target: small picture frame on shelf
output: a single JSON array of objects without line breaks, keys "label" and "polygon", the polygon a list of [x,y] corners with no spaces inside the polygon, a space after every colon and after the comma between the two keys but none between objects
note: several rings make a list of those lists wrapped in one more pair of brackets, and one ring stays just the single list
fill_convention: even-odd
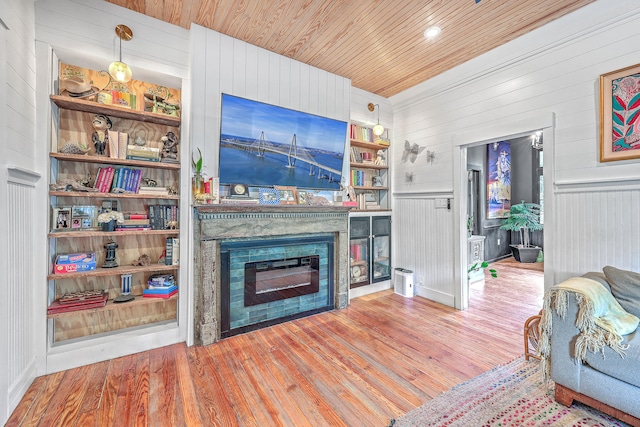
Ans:
[{"label": "small picture frame on shelf", "polygon": [[53,209],[53,217],[52,228],[57,231],[66,231],[71,229],[71,207],[60,207]]},{"label": "small picture frame on shelf", "polygon": [[295,186],[274,186],[275,190],[279,191],[280,199],[280,204],[289,205],[293,205],[298,204],[297,189]]},{"label": "small picture frame on shelf", "polygon": [[308,196],[308,192],[305,190],[298,190],[298,197],[297,195],[299,205],[308,205],[309,203]]},{"label": "small picture frame on shelf", "polygon": [[280,205],[280,194],[278,190],[271,188],[258,188],[259,196],[259,204],[264,205]]},{"label": "small picture frame on shelf", "polygon": [[72,222],[71,229],[81,229],[85,230],[94,228],[97,226],[96,221],[96,208],[93,206],[73,206],[72,211]]},{"label": "small picture frame on shelf", "polygon": [[349,199],[349,201],[353,202],[356,201],[356,194],[353,186],[348,186],[347,188]]}]

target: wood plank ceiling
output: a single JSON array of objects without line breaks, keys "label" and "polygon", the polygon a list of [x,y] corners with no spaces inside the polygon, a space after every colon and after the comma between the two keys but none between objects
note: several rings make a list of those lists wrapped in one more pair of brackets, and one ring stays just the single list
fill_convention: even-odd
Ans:
[{"label": "wood plank ceiling", "polygon": [[[473,0],[180,0],[105,0],[112,3],[188,29],[192,22],[249,43],[350,79],[353,86],[386,97],[392,96],[596,0],[481,0],[478,4]],[[423,31],[433,24],[443,29],[441,35],[433,40],[424,39]]]}]

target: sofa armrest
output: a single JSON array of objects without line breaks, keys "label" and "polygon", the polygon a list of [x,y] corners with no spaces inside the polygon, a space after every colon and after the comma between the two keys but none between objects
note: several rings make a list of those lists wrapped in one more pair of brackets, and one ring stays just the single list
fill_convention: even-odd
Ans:
[{"label": "sofa armrest", "polygon": [[554,309],[552,311],[552,330],[550,342],[551,352],[551,379],[556,382],[575,391],[580,392],[580,376],[581,362],[575,356],[575,346],[576,340],[580,332],[576,325],[578,306],[574,292],[567,292],[567,310],[564,319],[559,316]]}]

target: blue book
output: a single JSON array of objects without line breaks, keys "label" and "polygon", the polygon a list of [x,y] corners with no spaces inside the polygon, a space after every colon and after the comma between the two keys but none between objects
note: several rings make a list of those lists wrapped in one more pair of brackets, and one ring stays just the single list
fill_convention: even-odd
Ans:
[{"label": "blue book", "polygon": [[178,287],[174,285],[174,286],[159,288],[149,289],[145,289],[142,294],[168,294],[178,289]]}]

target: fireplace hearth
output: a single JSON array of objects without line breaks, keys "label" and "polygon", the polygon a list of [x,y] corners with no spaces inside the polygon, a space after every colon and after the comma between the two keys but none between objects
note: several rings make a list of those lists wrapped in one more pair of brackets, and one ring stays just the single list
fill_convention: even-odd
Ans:
[{"label": "fireplace hearth", "polygon": [[195,224],[194,325],[194,340],[196,344],[207,345],[225,337],[296,318],[328,310],[345,308],[348,304],[348,208],[329,206],[243,206],[219,205],[195,208],[196,218]]}]

